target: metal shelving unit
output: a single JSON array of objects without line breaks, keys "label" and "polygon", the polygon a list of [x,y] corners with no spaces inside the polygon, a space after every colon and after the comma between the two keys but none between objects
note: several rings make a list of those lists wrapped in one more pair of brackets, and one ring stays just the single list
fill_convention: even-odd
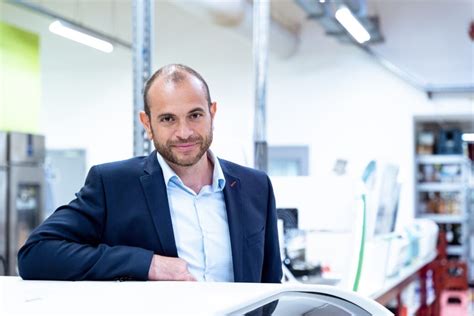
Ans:
[{"label": "metal shelving unit", "polygon": [[469,208],[470,210],[469,197],[469,184],[470,160],[466,157],[462,155],[420,155],[416,157],[416,180],[415,184],[416,198],[416,216],[433,220],[441,226],[450,227],[453,231],[448,233],[452,240],[450,245],[448,244],[447,251],[448,255],[459,257],[464,260],[471,259],[469,243],[471,238]]},{"label": "metal shelving unit", "polygon": [[447,238],[452,240],[448,243],[447,256],[460,258],[468,264],[468,281],[474,285],[474,156],[472,150],[472,144],[462,138],[463,133],[474,133],[474,121],[471,113],[457,113],[440,115],[438,114],[414,116],[413,124],[415,174],[414,179],[414,200],[415,216],[419,217],[428,218],[436,222],[440,227],[448,230]]}]

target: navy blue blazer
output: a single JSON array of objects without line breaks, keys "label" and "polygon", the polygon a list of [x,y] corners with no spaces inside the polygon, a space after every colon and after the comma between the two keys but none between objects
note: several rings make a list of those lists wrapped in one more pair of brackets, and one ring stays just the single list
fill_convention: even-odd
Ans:
[{"label": "navy blue blazer", "polygon": [[[161,168],[154,152],[147,157],[138,157],[127,160],[94,166],[90,170],[83,187],[70,204],[60,207],[33,232],[18,254],[19,275],[25,279],[86,280],[147,280],[153,254],[174,257],[178,257],[172,226],[166,189]],[[277,230],[274,194],[269,178],[262,172],[241,166],[225,160],[219,160],[226,180],[224,192],[231,243],[235,282],[280,282],[282,273]]]}]

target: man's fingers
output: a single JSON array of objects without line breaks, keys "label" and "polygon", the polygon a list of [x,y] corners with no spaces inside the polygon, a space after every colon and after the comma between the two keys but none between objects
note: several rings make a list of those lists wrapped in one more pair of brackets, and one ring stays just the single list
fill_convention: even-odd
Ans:
[{"label": "man's fingers", "polygon": [[196,279],[192,274],[188,273],[187,278],[186,277],[185,281],[197,281]]},{"label": "man's fingers", "polygon": [[190,273],[188,272],[186,272],[179,275],[178,274],[174,280],[177,281],[197,281],[195,277]]},{"label": "man's fingers", "polygon": [[178,279],[178,280],[185,281],[197,281],[197,279],[188,271],[184,272],[186,273],[181,274],[181,275]]},{"label": "man's fingers", "polygon": [[190,273],[188,269],[188,264],[184,260],[180,258],[168,257],[158,255],[154,255],[150,266],[149,273],[149,280],[177,281],[197,281],[195,277]]}]

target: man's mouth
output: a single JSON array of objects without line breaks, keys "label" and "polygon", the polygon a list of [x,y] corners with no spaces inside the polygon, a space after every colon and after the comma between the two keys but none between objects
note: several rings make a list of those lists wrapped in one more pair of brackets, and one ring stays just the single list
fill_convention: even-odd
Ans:
[{"label": "man's mouth", "polygon": [[194,142],[190,142],[192,143],[181,143],[172,145],[172,147],[173,147],[180,151],[186,151],[190,150],[194,148],[199,144]]}]

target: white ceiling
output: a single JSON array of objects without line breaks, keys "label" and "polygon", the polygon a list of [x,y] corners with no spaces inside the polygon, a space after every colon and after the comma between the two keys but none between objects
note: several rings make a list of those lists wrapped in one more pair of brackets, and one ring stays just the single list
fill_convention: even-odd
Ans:
[{"label": "white ceiling", "polygon": [[474,0],[425,0],[379,1],[371,1],[375,12],[379,15],[385,40],[382,44],[374,45],[373,49],[385,56],[400,67],[404,68],[429,84],[448,85],[474,85],[474,42],[468,37],[469,24],[474,21]]},{"label": "white ceiling", "polygon": [[[399,67],[419,78],[422,83],[438,85],[474,85],[474,42],[469,39],[468,34],[469,23],[474,22],[474,0],[368,0],[368,12],[379,16],[385,42],[371,45],[372,49]],[[132,0],[120,0],[116,1],[108,0],[38,0],[33,2],[79,23],[131,43]],[[301,28],[309,24],[305,12],[292,0],[272,0],[272,18],[295,34],[299,34]],[[311,27],[320,27],[317,23],[311,22]]]}]

